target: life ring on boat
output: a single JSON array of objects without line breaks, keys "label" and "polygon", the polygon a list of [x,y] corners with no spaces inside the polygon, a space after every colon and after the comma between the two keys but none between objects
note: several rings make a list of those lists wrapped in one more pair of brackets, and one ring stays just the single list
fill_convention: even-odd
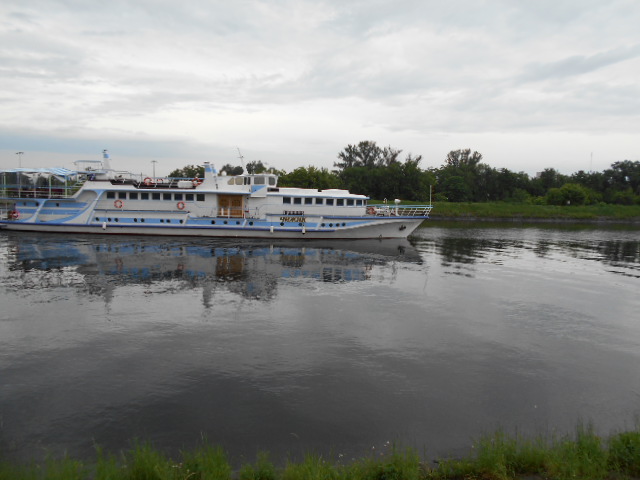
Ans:
[{"label": "life ring on boat", "polygon": [[20,215],[20,212],[16,210],[12,210],[14,211],[10,211],[8,215],[10,219],[15,220],[19,219]]},{"label": "life ring on boat", "polygon": [[374,215],[375,213],[375,208],[370,206],[371,207],[367,207],[366,212],[370,215]]},{"label": "life ring on boat", "polygon": [[193,186],[196,187],[204,182],[203,181],[197,177],[195,177],[192,181]]},{"label": "life ring on boat", "polygon": [[144,179],[144,184],[147,186],[149,186],[154,183],[153,182],[152,178],[148,177]]},{"label": "life ring on boat", "polygon": [[119,208],[119,209],[123,207],[123,203],[122,200],[118,199],[114,201],[114,207]]},{"label": "life ring on boat", "polygon": [[177,207],[179,210],[183,210],[185,207],[185,203],[183,201],[179,201],[177,204]]}]

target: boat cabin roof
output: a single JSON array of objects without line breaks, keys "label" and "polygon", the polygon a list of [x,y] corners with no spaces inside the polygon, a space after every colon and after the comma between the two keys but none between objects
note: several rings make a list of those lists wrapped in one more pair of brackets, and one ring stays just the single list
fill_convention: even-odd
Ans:
[{"label": "boat cabin roof", "polygon": [[219,176],[219,178],[228,179],[227,182],[228,185],[265,185],[275,187],[277,184],[278,176],[274,174],[262,173],[260,174],[249,174],[233,176],[228,176],[223,174]]},{"label": "boat cabin roof", "polygon": [[0,170],[0,173],[14,173],[31,174],[52,175],[66,177],[77,175],[79,172],[72,170],[64,168],[14,168],[10,169],[4,169]]}]

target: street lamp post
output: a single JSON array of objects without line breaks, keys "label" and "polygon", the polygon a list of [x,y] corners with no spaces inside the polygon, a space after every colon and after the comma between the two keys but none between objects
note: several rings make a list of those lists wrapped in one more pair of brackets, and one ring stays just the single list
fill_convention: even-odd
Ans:
[{"label": "street lamp post", "polygon": [[20,151],[15,153],[17,154],[15,155],[18,155],[19,163],[19,168],[21,168],[21,158],[24,153],[25,152]]},{"label": "street lamp post", "polygon": [[153,165],[153,178],[155,182],[155,176],[156,178],[155,171],[155,165],[157,162],[156,160],[152,160],[151,162]]}]

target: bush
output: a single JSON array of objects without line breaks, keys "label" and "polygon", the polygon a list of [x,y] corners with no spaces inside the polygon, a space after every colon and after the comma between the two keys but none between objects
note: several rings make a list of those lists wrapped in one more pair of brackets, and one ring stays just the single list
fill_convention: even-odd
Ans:
[{"label": "bush", "polygon": [[606,478],[608,474],[607,453],[603,447],[601,440],[593,431],[592,427],[578,426],[575,440],[566,439],[554,444],[547,466],[547,471],[550,476],[559,480],[566,480],[578,478],[587,478],[595,480]]},{"label": "bush", "polygon": [[611,438],[609,444],[609,464],[610,468],[621,473],[635,477],[640,477],[640,431],[619,433]]},{"label": "bush", "polygon": [[273,463],[269,460],[268,453],[260,452],[254,465],[247,464],[242,466],[239,473],[239,480],[276,480],[276,469]]},{"label": "bush", "polygon": [[589,191],[584,187],[578,184],[572,183],[568,183],[559,188],[550,188],[546,196],[547,204],[554,205],[583,205],[589,201],[590,199]]},{"label": "bush", "polygon": [[624,191],[619,191],[614,193],[611,199],[611,203],[622,205],[632,205],[638,202],[638,197],[633,193],[631,189],[628,189]]}]

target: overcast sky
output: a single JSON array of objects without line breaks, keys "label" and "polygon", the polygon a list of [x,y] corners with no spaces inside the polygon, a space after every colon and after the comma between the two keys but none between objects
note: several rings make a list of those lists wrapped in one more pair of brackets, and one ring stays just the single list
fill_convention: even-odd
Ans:
[{"label": "overcast sky", "polygon": [[480,152],[489,166],[532,174],[550,166],[568,174],[582,169],[601,171],[617,160],[640,160],[640,0],[366,0],[234,0],[133,0],[3,0],[0,4],[0,168],[17,166],[21,150],[23,166],[67,166],[79,158],[100,158],[101,149],[109,149],[114,168],[150,173],[155,159],[158,176],[190,163],[239,164],[237,146],[247,161],[258,160],[287,172],[299,166],[331,167],[342,148],[367,139],[423,157],[422,168],[441,166],[449,151],[467,147]]}]

